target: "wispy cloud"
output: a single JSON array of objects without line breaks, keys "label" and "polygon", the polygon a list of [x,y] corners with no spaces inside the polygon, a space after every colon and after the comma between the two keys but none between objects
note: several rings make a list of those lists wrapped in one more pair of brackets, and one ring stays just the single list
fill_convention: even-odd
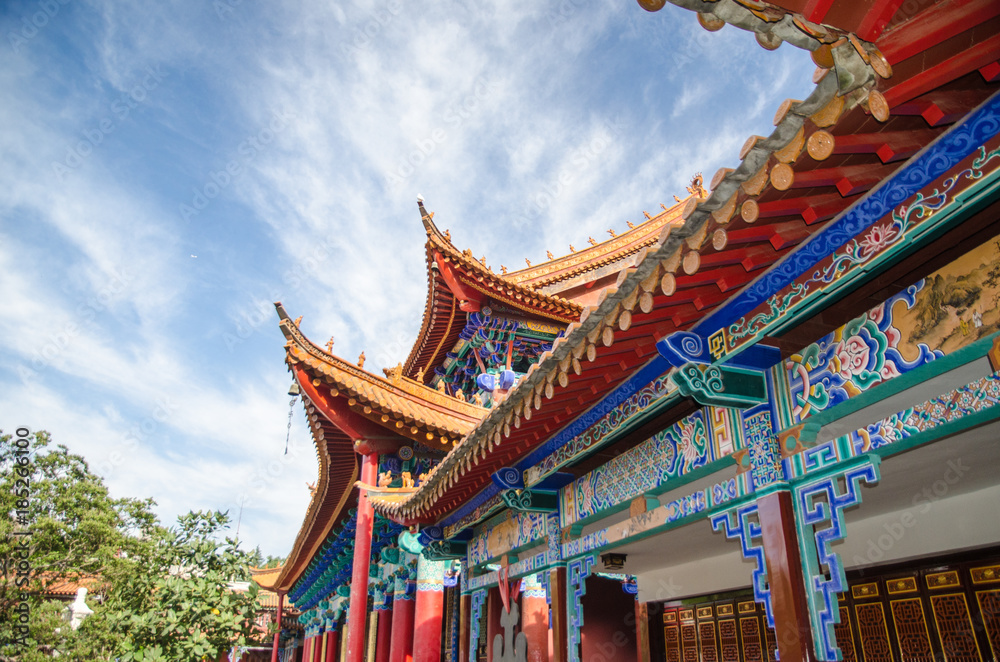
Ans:
[{"label": "wispy cloud", "polygon": [[[788,47],[767,54],[742,31],[703,32],[691,13],[670,6],[651,16],[629,2],[569,0],[551,5],[526,2],[415,4],[391,0],[271,5],[170,2],[141,7],[114,0],[69,2],[29,41],[0,51],[0,165],[6,176],[0,196],[0,338],[0,374],[6,427],[23,422],[46,429],[93,461],[117,493],[154,496],[165,519],[194,507],[235,507],[248,494],[241,530],[245,539],[271,553],[286,553],[303,516],[316,468],[301,410],[294,416],[290,456],[283,455],[288,401],[281,338],[270,303],[280,298],[318,343],[335,335],[335,351],[351,360],[364,350],[374,371],[405,359],[418,328],[425,296],[424,237],[413,199],[422,193],[440,225],[498,270],[607,236],[681,193],[693,174],[735,164],[738,147],[750,133],[767,133],[772,111],[783,97],[809,93],[809,56]],[[4,34],[17,29],[37,5],[19,1],[0,16]]]}]

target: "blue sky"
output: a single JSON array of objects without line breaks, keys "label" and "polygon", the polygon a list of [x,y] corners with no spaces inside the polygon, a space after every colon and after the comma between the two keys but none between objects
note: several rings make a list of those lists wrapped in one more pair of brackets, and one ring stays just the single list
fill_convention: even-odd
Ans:
[{"label": "blue sky", "polygon": [[351,360],[364,350],[373,371],[405,360],[419,327],[426,292],[423,234],[414,201],[419,193],[458,245],[513,269],[606,236],[681,196],[694,173],[737,166],[739,148],[750,134],[768,135],[779,102],[809,94],[813,67],[807,53],[784,44],[776,53],[762,50],[750,34],[729,26],[713,34],[698,27],[695,14],[671,6],[649,15],[632,0],[456,3],[352,2],[254,3],[238,0],[141,3],[76,0],[5,2],[0,10],[0,382],[0,427],[45,429],[91,462],[117,495],[153,496],[165,522],[190,509],[243,509],[240,538],[270,554],[287,554],[304,515],[317,464],[300,406],[295,407],[289,455],[284,454],[290,382],[272,301],[281,300],[318,344],[335,335],[335,352]]}]

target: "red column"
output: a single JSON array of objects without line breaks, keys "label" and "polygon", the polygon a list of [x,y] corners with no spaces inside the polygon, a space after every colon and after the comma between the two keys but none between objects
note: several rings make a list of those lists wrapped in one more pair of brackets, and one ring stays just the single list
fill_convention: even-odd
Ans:
[{"label": "red column", "polygon": [[553,567],[550,571],[550,586],[552,617],[552,633],[553,645],[551,658],[553,662],[568,662],[568,651],[567,572],[566,567]]},{"label": "red column", "polygon": [[392,633],[393,612],[387,608],[376,611],[378,620],[376,634],[376,641],[375,662],[389,662],[390,656]]},{"label": "red column", "polygon": [[650,662],[651,658],[650,643],[649,620],[647,603],[640,602],[636,600],[635,607],[637,650],[637,662]]},{"label": "red column", "polygon": [[284,593],[278,592],[278,599],[276,629],[273,642],[271,658],[271,662],[278,662],[279,641],[281,632],[282,620],[282,615],[284,599]]},{"label": "red column", "polygon": [[325,662],[337,662],[339,642],[338,631],[336,629],[326,632],[326,639],[327,643],[326,648]]},{"label": "red column", "polygon": [[[361,490],[358,501],[351,589],[347,625],[347,649],[345,662],[365,662],[365,653],[369,564],[370,558],[374,513],[366,491]],[[362,463],[361,482],[370,485],[375,485],[377,480],[378,456],[375,452],[365,456]]]},{"label": "red column", "polygon": [[459,638],[459,658],[458,662],[470,662],[470,640],[471,634],[470,629],[471,607],[471,595],[466,594],[460,596],[460,615]]},{"label": "red column", "polygon": [[499,587],[491,587],[487,593],[486,608],[487,612],[485,640],[487,645],[487,662],[498,662],[493,659],[493,643],[495,638],[498,634],[502,636],[503,634],[500,623],[502,604],[502,599],[499,594]]},{"label": "red column", "polygon": [[394,597],[389,662],[413,662],[413,640],[415,601],[412,596],[407,598],[403,592],[397,591]]},{"label": "red column", "polygon": [[803,662],[811,662],[815,660],[800,552],[798,544],[792,500],[789,491],[771,493],[758,499],[758,515],[761,526],[763,543],[775,625],[775,632],[780,660],[799,660]]},{"label": "red column", "polygon": [[442,645],[442,627],[444,600],[443,571],[443,563],[428,561],[421,555],[418,560],[418,574],[415,610],[413,647],[414,653],[413,658],[414,662],[440,662]]},{"label": "red column", "polygon": [[549,658],[548,641],[548,604],[545,597],[544,588],[533,578],[529,578],[533,581],[525,579],[523,584],[527,589],[522,588],[521,601],[521,631],[525,633],[527,641],[527,662],[547,662]]},{"label": "red column", "polygon": [[325,635],[322,632],[316,636],[314,640],[314,651],[312,656],[313,662],[323,662],[324,652],[324,646],[326,639]]}]

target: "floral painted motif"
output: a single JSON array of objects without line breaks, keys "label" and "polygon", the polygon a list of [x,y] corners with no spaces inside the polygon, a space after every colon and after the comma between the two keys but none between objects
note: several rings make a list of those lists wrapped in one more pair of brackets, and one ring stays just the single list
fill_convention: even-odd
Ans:
[{"label": "floral painted motif", "polygon": [[891,379],[942,356],[941,350],[933,350],[924,343],[903,342],[903,335],[893,322],[894,315],[905,315],[916,303],[916,295],[925,286],[922,281],[857,318],[790,358],[786,363],[792,398],[793,414],[796,422],[857,395],[880,383]]},{"label": "floral painted motif", "polygon": [[710,441],[704,410],[700,410],[580,478],[562,490],[562,525],[566,526],[607,509],[624,503],[658,487],[672,478],[683,475],[716,459],[713,445]]}]

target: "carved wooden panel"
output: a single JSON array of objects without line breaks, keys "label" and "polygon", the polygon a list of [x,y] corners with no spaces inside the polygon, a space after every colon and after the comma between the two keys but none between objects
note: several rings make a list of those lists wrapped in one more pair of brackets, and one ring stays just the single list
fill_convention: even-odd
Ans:
[{"label": "carved wooden panel", "polygon": [[912,598],[895,600],[890,603],[901,659],[914,662],[934,662],[934,655],[922,602],[920,598]]},{"label": "carved wooden panel", "polygon": [[931,600],[935,622],[946,662],[980,662],[981,658],[969,613],[966,597],[963,593],[932,595]]},{"label": "carved wooden panel", "polygon": [[893,660],[882,602],[871,602],[873,603],[855,604],[855,612],[861,639],[861,646],[864,662],[892,662]]}]

